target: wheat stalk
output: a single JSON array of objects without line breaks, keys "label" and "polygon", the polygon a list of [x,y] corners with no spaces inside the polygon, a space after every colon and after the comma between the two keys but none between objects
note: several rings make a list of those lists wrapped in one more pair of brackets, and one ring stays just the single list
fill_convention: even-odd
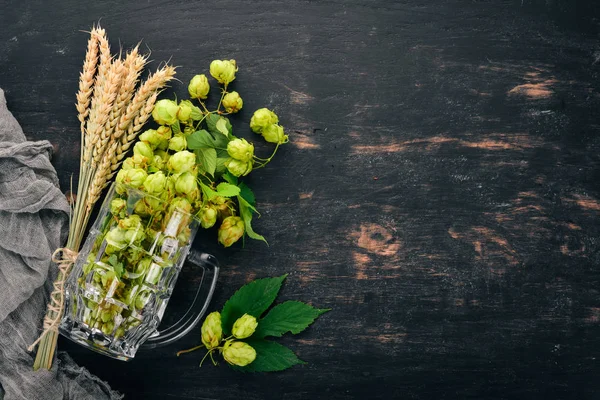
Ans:
[{"label": "wheat stalk", "polygon": [[[76,107],[82,135],[79,183],[75,205],[72,215],[66,248],[58,249],[52,257],[60,266],[46,315],[44,319],[44,331],[31,347],[31,351],[39,341],[39,346],[34,364],[34,369],[51,368],[57,341],[58,327],[64,305],[64,283],[78,251],[94,205],[100,197],[102,190],[110,180],[141,129],[150,116],[159,92],[174,77],[175,71],[174,67],[165,65],[153,74],[135,91],[141,72],[148,58],[139,54],[137,45],[123,60],[119,58],[113,60],[105,30],[98,26],[92,29],[80,78]],[[62,252],[62,259],[55,259],[54,255]]]}]

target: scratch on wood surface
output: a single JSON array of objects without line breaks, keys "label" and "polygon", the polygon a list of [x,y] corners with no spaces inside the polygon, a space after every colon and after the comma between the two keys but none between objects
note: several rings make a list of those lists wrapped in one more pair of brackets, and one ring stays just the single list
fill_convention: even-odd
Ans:
[{"label": "scratch on wood surface", "polygon": [[491,151],[506,150],[515,150],[519,151],[536,147],[543,145],[542,139],[533,137],[524,132],[512,133],[493,132],[486,134],[477,134],[476,137],[487,136],[486,138],[479,140],[461,139],[443,136],[435,136],[428,138],[403,141],[397,141],[386,139],[386,144],[374,145],[356,145],[352,146],[352,150],[353,154],[368,154],[395,153],[409,151],[432,151],[437,149],[444,144]]},{"label": "scratch on wood surface", "polygon": [[487,92],[482,92],[476,89],[471,89],[470,88],[469,93],[477,96],[487,97],[491,97],[492,95],[491,93]]},{"label": "scratch on wood surface", "polygon": [[319,149],[320,145],[315,142],[314,138],[313,138],[301,133],[297,133],[290,138],[290,143],[296,147],[303,150],[310,150]]},{"label": "scratch on wood surface", "polygon": [[310,191],[312,192],[308,192],[300,193],[299,195],[299,199],[303,200],[304,199],[312,199],[313,195],[314,195],[314,191]]},{"label": "scratch on wood surface", "polygon": [[557,82],[555,79],[549,79],[543,82],[530,84],[524,84],[518,85],[508,91],[508,95],[521,94],[526,96],[531,99],[535,99],[548,98],[553,94],[553,90],[551,88],[552,85]]},{"label": "scratch on wood surface", "polygon": [[382,226],[374,223],[365,223],[360,226],[359,230],[352,233],[352,237],[356,240],[357,245],[371,253],[383,256],[393,256],[397,255],[401,247],[400,243],[389,230]]},{"label": "scratch on wood surface", "polygon": [[[558,219],[552,215],[552,201],[545,198],[532,190],[520,191],[510,202],[510,206],[504,208],[500,211],[483,214],[500,225],[501,229],[513,238],[531,240],[532,244],[542,241],[552,240],[553,250],[565,256],[588,258],[591,250],[586,244],[580,233],[584,228],[573,222]],[[561,198],[563,203],[578,206],[585,212],[589,210],[596,211],[600,210],[600,202],[587,196],[576,194]],[[448,232],[455,239],[461,238],[459,232]],[[475,249],[481,248],[481,252],[485,251],[485,246],[480,246],[474,241],[473,245]],[[497,242],[498,246],[506,248],[508,242]]]},{"label": "scratch on wood surface", "polygon": [[572,223],[564,223],[564,226],[571,230],[580,230],[582,229],[579,225]]},{"label": "scratch on wood surface", "polygon": [[403,343],[408,335],[408,333],[401,330],[401,328],[389,323],[385,323],[378,326],[372,327],[365,329],[366,335],[358,335],[357,337],[360,339],[370,341],[376,341],[382,344],[399,344]]},{"label": "scratch on wood surface", "polygon": [[371,258],[366,254],[361,253],[354,250],[352,255],[354,260],[356,273],[356,280],[364,280],[369,279],[368,273],[369,267],[367,264],[371,263]]},{"label": "scratch on wood surface", "polygon": [[319,268],[322,263],[319,261],[300,261],[296,263],[297,272],[298,272],[297,276],[300,282],[305,285],[315,281],[321,278],[320,272],[320,268]]},{"label": "scratch on wood surface", "polygon": [[293,89],[284,84],[282,84],[290,93],[290,102],[293,104],[300,105],[308,103],[309,101],[314,99],[314,97],[302,92]]},{"label": "scratch on wood surface", "polygon": [[[564,243],[560,245],[560,250],[563,255],[570,256],[576,256],[587,257],[586,252],[586,248],[585,244],[581,244],[579,248],[575,249],[570,248],[568,243]],[[563,240],[568,242],[570,240],[570,236],[566,234],[563,238]]]},{"label": "scratch on wood surface", "polygon": [[552,86],[558,82],[553,76],[548,76],[548,70],[541,68],[533,68],[533,71],[528,71],[524,73],[523,79],[526,83],[515,86],[506,93],[509,95],[523,95],[531,99],[542,99],[551,97],[553,93]]},{"label": "scratch on wood surface", "polygon": [[482,226],[472,226],[459,232],[452,228],[448,229],[448,233],[453,239],[466,241],[472,245],[476,255],[476,259],[487,263],[491,270],[490,272],[500,275],[506,272],[504,268],[505,265],[515,266],[519,264],[519,258],[517,253],[503,236],[498,232],[490,228]]},{"label": "scratch on wood surface", "polygon": [[576,195],[573,195],[575,203],[585,210],[598,211],[600,211],[600,202],[592,197],[578,194],[574,194]]}]

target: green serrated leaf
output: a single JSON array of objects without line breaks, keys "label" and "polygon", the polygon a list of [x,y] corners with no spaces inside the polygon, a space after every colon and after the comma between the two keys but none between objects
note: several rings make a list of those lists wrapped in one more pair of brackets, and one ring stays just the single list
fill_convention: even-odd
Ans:
[{"label": "green serrated leaf", "polygon": [[[232,131],[232,126],[229,120],[225,117],[220,116],[216,114],[209,114],[206,119],[206,123],[207,125],[208,131],[216,137],[221,136],[226,139]],[[227,134],[223,132],[217,127],[217,123],[222,120],[225,121],[225,126]]]},{"label": "green serrated leaf", "polygon": [[230,133],[228,129],[227,128],[227,121],[224,119],[226,118],[220,118],[217,122],[215,126],[218,131],[222,134],[227,137],[229,134]]},{"label": "green serrated leaf", "polygon": [[198,121],[202,119],[204,115],[199,107],[195,106],[193,106],[192,109],[190,116],[192,119],[193,120]]},{"label": "green serrated leaf", "polygon": [[222,328],[225,334],[229,334],[234,323],[241,316],[246,313],[255,317],[258,319],[268,308],[274,301],[281,287],[282,283],[288,274],[279,277],[258,279],[251,282],[243,286],[237,291],[233,295],[225,304],[221,312]]},{"label": "green serrated leaf", "polygon": [[113,268],[113,270],[118,278],[122,276],[124,268],[123,263],[119,262],[118,259],[117,255],[113,254],[108,258],[108,262]]},{"label": "green serrated leaf", "polygon": [[191,134],[186,138],[188,149],[193,150],[207,148],[215,148],[215,142],[212,136],[208,131],[204,130],[200,130]]},{"label": "green serrated leaf", "polygon": [[110,256],[107,261],[108,261],[109,264],[113,266],[118,263],[118,258],[116,254],[114,254]]},{"label": "green serrated leaf", "polygon": [[234,185],[224,182],[222,182],[217,185],[216,189],[219,196],[228,197],[232,197],[237,196],[240,192],[240,188]]},{"label": "green serrated leaf", "polygon": [[250,188],[244,183],[243,182],[238,185],[240,189],[240,196],[245,200],[251,205],[254,207],[256,206],[256,202],[254,194]]},{"label": "green serrated leaf", "polygon": [[177,121],[172,125],[171,124],[171,129],[174,135],[182,133],[180,125],[179,120],[175,120]]},{"label": "green serrated leaf", "polygon": [[117,277],[120,278],[122,277],[124,271],[124,267],[123,263],[117,263],[117,264],[113,266],[113,268]]},{"label": "green serrated leaf", "polygon": [[[225,181],[234,185],[238,185],[238,178],[228,172],[227,172],[222,176]],[[241,189],[241,186],[240,187]]]},{"label": "green serrated leaf", "polygon": [[197,150],[200,152],[200,161],[202,166],[207,173],[214,176],[217,164],[217,154],[215,148],[202,148]]},{"label": "green serrated leaf", "polygon": [[206,196],[208,200],[212,199],[218,196],[218,193],[208,186],[202,182],[200,182],[200,186],[204,196]]},{"label": "green serrated leaf", "polygon": [[288,332],[293,334],[297,334],[301,332],[313,323],[317,317],[331,309],[317,309],[305,303],[298,301],[287,301],[273,307],[266,316],[259,321],[258,326],[252,338],[263,338],[268,336],[279,337]]},{"label": "green serrated leaf", "polygon": [[254,231],[251,224],[253,215],[253,211],[256,212],[256,209],[243,198],[241,196],[237,196],[240,210],[240,216],[244,222],[245,228],[245,233],[251,238],[256,240],[260,240],[268,244],[268,243],[264,237]]},{"label": "green serrated leaf", "polygon": [[212,133],[215,133],[219,131],[216,128],[216,124],[220,118],[220,116],[216,114],[212,113],[207,116],[205,120],[207,125],[208,130]]},{"label": "green serrated leaf", "polygon": [[264,340],[248,340],[247,343],[249,344],[256,350],[257,354],[256,359],[248,365],[243,367],[237,367],[234,369],[245,372],[272,372],[284,370],[298,364],[305,364],[307,363],[298,358],[292,350],[278,343]]},{"label": "green serrated leaf", "polygon": [[227,169],[225,165],[225,163],[228,159],[229,161],[229,157],[221,157],[220,158],[219,153],[217,150],[217,155],[216,168],[215,172],[218,173],[224,173]]}]

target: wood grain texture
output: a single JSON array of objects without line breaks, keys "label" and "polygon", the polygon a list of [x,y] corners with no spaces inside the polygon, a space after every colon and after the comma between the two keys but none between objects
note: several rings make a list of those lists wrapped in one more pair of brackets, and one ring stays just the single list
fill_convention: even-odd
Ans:
[{"label": "wood grain texture", "polygon": [[[196,73],[204,72],[213,58],[236,58],[241,70],[233,86],[244,97],[244,109],[233,122],[247,125],[253,110],[263,106],[275,108],[292,141],[270,167],[250,176],[263,215],[255,227],[270,241],[270,248],[256,242],[225,251],[216,245],[214,231],[201,235],[195,246],[216,255],[224,265],[212,309],[219,309],[236,288],[253,278],[290,273],[279,300],[308,300],[317,306],[334,308],[309,329],[296,337],[281,340],[310,364],[277,374],[238,375],[224,366],[198,368],[201,353],[176,358],[176,351],[199,343],[199,331],[172,346],[142,353],[130,364],[109,360],[61,340],[59,346],[130,399],[468,399],[511,399],[522,398],[597,399],[600,393],[598,356],[600,351],[600,235],[599,136],[600,84],[599,5],[590,1],[462,1],[456,0],[247,2],[232,0],[213,2],[168,1],[126,2],[104,0],[93,2],[0,1],[0,85],[30,140],[50,139],[57,150],[53,161],[65,192],[77,180],[79,136],[74,104],[78,75],[85,51],[86,30],[100,18],[112,41],[130,48],[143,38],[155,61],[170,59],[179,67],[178,78],[185,83]],[[185,271],[168,312],[173,320],[193,293],[194,273]],[[176,83],[169,94],[185,95],[185,85]],[[243,127],[243,137],[256,139]]]}]

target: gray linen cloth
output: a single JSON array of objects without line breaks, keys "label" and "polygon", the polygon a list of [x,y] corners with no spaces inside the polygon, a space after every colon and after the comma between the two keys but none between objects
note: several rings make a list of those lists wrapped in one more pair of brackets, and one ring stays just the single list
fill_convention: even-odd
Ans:
[{"label": "gray linen cloth", "polygon": [[0,400],[111,399],[122,399],[121,395],[111,390],[109,386],[79,366],[64,352],[60,353],[51,370],[32,371],[34,355],[27,352],[27,348],[41,332],[41,324],[52,283],[57,273],[57,267],[51,260],[52,251],[65,244],[68,231],[68,203],[59,188],[57,175],[50,161],[52,146],[48,141],[31,142],[27,140],[20,126],[7,108],[4,93],[0,88]]}]

